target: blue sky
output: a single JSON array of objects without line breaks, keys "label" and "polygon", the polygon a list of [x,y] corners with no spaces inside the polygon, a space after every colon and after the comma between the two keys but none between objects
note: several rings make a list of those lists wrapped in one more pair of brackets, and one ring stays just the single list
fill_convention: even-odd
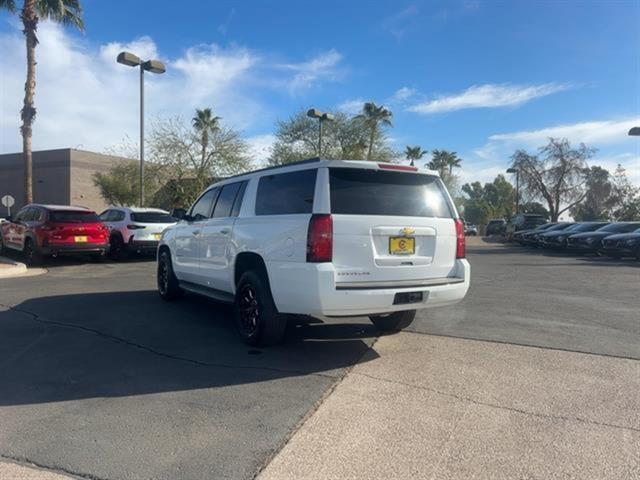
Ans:
[{"label": "blue sky", "polygon": [[[137,79],[134,71],[115,64],[114,57],[122,48],[166,61],[168,74],[147,78],[148,117],[177,115],[189,118],[196,107],[210,106],[229,123],[242,130],[254,147],[256,158],[264,157],[272,138],[275,121],[303,108],[356,111],[364,100],[385,103],[394,113],[394,127],[389,133],[399,150],[408,145],[456,150],[464,160],[463,180],[489,180],[507,166],[509,156],[517,147],[534,151],[549,136],[564,136],[600,149],[592,163],[614,168],[616,163],[623,163],[636,182],[640,183],[640,156],[638,140],[625,136],[629,126],[640,121],[640,1],[415,1],[242,1],[197,1],[169,2],[84,0],[86,34],[48,24],[41,25],[36,103],[39,113],[34,134],[34,148],[76,147],[101,151],[137,134]],[[0,152],[20,150],[17,126],[24,79],[24,46],[16,19],[2,13],[0,23],[0,65]]]}]

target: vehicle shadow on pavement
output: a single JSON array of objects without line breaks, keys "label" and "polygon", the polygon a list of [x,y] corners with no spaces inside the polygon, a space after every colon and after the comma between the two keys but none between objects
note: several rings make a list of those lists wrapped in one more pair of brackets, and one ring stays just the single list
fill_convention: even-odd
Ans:
[{"label": "vehicle shadow on pavement", "polygon": [[161,301],[154,290],[52,296],[29,299],[0,314],[0,405],[18,405],[103,397],[119,397],[164,392],[205,389],[311,375],[321,376],[325,380],[340,377],[345,368],[376,358],[375,352],[363,357],[380,332],[362,318],[346,323],[327,323],[306,317],[291,317],[283,345],[266,348],[252,348],[242,343],[234,329],[231,307],[189,296],[177,302],[168,303]]}]

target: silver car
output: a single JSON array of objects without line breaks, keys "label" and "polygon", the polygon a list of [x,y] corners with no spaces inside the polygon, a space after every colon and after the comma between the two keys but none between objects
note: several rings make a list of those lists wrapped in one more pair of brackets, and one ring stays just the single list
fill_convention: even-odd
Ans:
[{"label": "silver car", "polygon": [[160,239],[165,228],[175,224],[177,220],[171,216],[169,212],[161,209],[153,208],[119,207],[111,206],[101,214],[100,218],[110,230],[110,253],[112,257],[117,259],[125,256],[129,253],[151,253],[156,251]]}]

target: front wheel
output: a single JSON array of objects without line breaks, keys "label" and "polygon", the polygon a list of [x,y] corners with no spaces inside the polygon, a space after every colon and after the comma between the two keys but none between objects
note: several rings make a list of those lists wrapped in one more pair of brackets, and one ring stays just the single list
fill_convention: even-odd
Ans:
[{"label": "front wheel", "polygon": [[372,323],[379,329],[383,331],[388,331],[392,332],[401,330],[412,324],[416,314],[416,310],[409,310],[405,311],[401,311],[383,315],[373,315],[369,317]]},{"label": "front wheel", "polygon": [[28,267],[36,267],[42,265],[42,256],[34,242],[30,238],[26,238],[23,251],[23,255],[25,263]]},{"label": "front wheel", "polygon": [[166,251],[163,251],[158,258],[157,273],[157,286],[160,297],[166,301],[170,301],[180,297],[182,293],[178,280],[173,271],[170,254]]},{"label": "front wheel", "polygon": [[242,275],[237,285],[235,301],[236,312],[235,313],[237,329],[243,341],[252,346],[264,346],[279,343],[283,338],[286,327],[286,317],[278,312],[272,297],[266,275],[253,271],[248,271]]}]

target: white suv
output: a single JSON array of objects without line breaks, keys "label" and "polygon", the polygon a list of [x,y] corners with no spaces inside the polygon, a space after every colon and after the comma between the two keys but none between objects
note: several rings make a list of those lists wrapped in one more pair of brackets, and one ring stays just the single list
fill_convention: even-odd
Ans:
[{"label": "white suv", "polygon": [[115,258],[120,258],[129,252],[143,253],[156,251],[162,233],[164,229],[175,224],[177,220],[164,210],[153,208],[120,207],[112,206],[100,214],[100,218],[110,230],[110,254]]},{"label": "white suv", "polygon": [[164,230],[158,251],[157,283],[160,295],[165,300],[175,299],[186,291],[229,302],[235,302],[237,327],[244,341],[252,345],[275,343],[283,337],[287,313],[324,317],[368,316],[375,325],[385,330],[399,330],[413,321],[417,309],[454,304],[464,297],[469,287],[470,267],[465,258],[464,228],[451,199],[437,173],[408,166],[384,163],[311,159],[241,175],[213,184],[196,201],[180,222]]}]

